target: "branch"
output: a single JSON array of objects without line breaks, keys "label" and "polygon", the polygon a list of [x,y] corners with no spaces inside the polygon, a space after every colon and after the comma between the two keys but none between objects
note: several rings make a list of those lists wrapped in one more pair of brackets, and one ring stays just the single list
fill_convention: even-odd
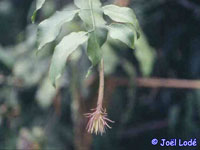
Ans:
[{"label": "branch", "polygon": [[[200,80],[195,80],[177,79],[173,79],[155,78],[136,78],[136,79],[131,80],[135,82],[134,85],[135,83],[138,87],[155,88],[173,88],[190,89],[200,89]],[[116,77],[109,77],[106,81],[110,83],[108,84],[113,84],[115,86],[128,86],[130,83],[132,81],[126,78]],[[93,84],[93,83],[96,79],[93,75],[86,83],[88,87],[89,86]]]}]

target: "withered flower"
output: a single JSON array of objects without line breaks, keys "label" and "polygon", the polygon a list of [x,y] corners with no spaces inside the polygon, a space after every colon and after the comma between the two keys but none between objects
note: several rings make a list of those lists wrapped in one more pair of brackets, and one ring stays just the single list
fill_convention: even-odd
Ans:
[{"label": "withered flower", "polygon": [[89,118],[89,121],[86,128],[88,132],[92,134],[93,133],[97,134],[101,134],[101,136],[104,132],[105,134],[105,129],[107,128],[111,128],[108,124],[108,122],[114,123],[115,122],[107,118],[107,116],[106,109],[100,108],[97,107],[96,109],[92,109],[93,112],[92,113],[88,113],[84,115]]}]

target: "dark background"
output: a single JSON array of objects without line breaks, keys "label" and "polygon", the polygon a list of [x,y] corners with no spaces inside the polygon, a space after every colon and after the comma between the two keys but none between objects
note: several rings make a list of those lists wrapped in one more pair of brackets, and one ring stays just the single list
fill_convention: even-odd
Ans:
[{"label": "dark background", "polygon": [[[0,149],[48,149],[85,150],[89,149],[100,150],[144,150],[167,149],[157,146],[152,146],[150,141],[154,138],[160,139],[165,138],[169,140],[173,138],[185,140],[197,139],[197,147],[193,148],[187,147],[181,149],[199,149],[200,127],[200,90],[188,89],[164,88],[141,88],[135,84],[135,79],[144,76],[148,77],[186,79],[198,80],[200,76],[200,2],[197,0],[134,0],[114,1],[119,5],[127,5],[134,9],[146,38],[146,45],[152,49],[151,51],[147,49],[147,54],[142,53],[142,56],[154,55],[153,59],[146,63],[153,63],[149,67],[148,75],[143,73],[141,63],[145,63],[146,57],[139,60],[135,52],[125,47],[116,44],[111,44],[117,60],[111,64],[109,62],[105,65],[112,66],[116,66],[106,76],[106,82],[105,103],[110,118],[116,122],[112,125],[112,129],[102,136],[92,136],[86,133],[85,128],[86,120],[83,115],[95,106],[98,83],[97,72],[94,71],[92,77],[88,79],[84,79],[89,63],[84,53],[82,53],[78,60],[71,61],[67,67],[60,88],[56,90],[45,87],[47,78],[49,63],[55,42],[51,44],[46,48],[48,52],[39,57],[35,55],[36,47],[36,31],[37,25],[32,25],[30,20],[35,4],[32,0],[0,0]],[[49,16],[55,11],[73,2],[69,0],[49,0],[43,9],[38,12],[36,24]],[[110,81],[114,75],[118,80],[125,79],[134,84],[126,85],[116,85]],[[175,150],[181,147],[171,147]],[[78,24],[71,24],[72,28]],[[105,1],[109,3],[113,3],[113,1]],[[132,73],[128,73],[131,69]]]}]

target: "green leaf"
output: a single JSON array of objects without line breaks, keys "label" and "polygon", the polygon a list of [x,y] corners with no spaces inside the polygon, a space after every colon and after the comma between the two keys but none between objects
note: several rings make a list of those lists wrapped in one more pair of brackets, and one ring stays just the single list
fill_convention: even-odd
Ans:
[{"label": "green leaf", "polygon": [[52,59],[50,67],[50,69],[49,73],[50,79],[54,87],[56,86],[56,82],[61,76],[63,72],[66,62],[67,59],[69,55],[73,52],[82,44],[88,40],[87,32],[74,32],[64,37],[60,43],[56,46]]},{"label": "green leaf", "polygon": [[85,24],[87,29],[93,29],[93,23],[95,23],[95,26],[101,26],[106,24],[105,20],[103,18],[103,11],[101,7],[101,3],[100,0],[75,0],[75,2],[76,6],[80,8],[81,9],[79,13],[79,15],[81,19]]},{"label": "green leaf", "polygon": [[92,66],[94,66],[98,64],[102,57],[102,52],[101,47],[105,42],[107,38],[107,33],[108,33],[107,29],[103,28],[97,28],[89,34],[89,37],[87,50],[88,56],[92,64]]},{"label": "green leaf", "polygon": [[[125,7],[121,7],[114,5],[108,5],[103,7],[104,14],[108,16],[114,21],[122,23],[127,23],[132,24],[135,28],[137,32],[138,35],[139,33],[139,24],[137,20],[136,16],[132,9]],[[139,39],[139,34],[138,37]]]},{"label": "green leaf", "polygon": [[12,68],[15,63],[16,59],[15,61],[13,54],[13,51],[10,51],[6,50],[8,51],[4,50],[0,45],[0,62],[1,62],[7,67],[10,69]]},{"label": "green leaf", "polygon": [[[89,30],[93,28],[93,23],[92,16],[90,10],[81,10],[79,13],[79,15],[81,19],[85,24],[87,29]],[[103,17],[103,11],[100,9],[95,9],[94,8],[93,13],[95,20],[95,26],[101,27],[102,26],[106,24],[106,23]]]},{"label": "green leaf", "polygon": [[53,101],[53,99],[56,95],[57,92],[55,88],[54,89],[48,79],[48,77],[44,77],[46,78],[41,82],[36,94],[36,99],[39,105],[44,109],[46,109],[50,107]]},{"label": "green leaf", "polygon": [[93,66],[90,66],[85,77],[86,78],[88,78],[92,73]]},{"label": "green leaf", "polygon": [[100,47],[106,42],[107,38],[108,30],[106,28],[102,27],[96,27],[94,32],[96,36],[97,43],[98,43]]},{"label": "green leaf", "polygon": [[134,52],[135,55],[139,63],[143,76],[148,77],[146,76],[150,76],[151,73],[153,68],[156,55],[155,50],[154,48],[149,45],[151,44],[149,44],[147,39],[143,32],[141,32],[141,36],[139,40],[137,41],[135,45],[136,49]]},{"label": "green leaf", "polygon": [[36,3],[36,9],[33,14],[31,19],[32,21],[33,24],[35,21],[36,15],[38,10],[41,9],[45,2],[45,0],[37,0]]},{"label": "green leaf", "polygon": [[101,7],[102,4],[101,4],[100,0],[74,0],[75,5],[79,8],[84,9],[90,9],[90,2],[92,2],[93,8],[97,8]]},{"label": "green leaf", "polygon": [[131,48],[134,49],[134,43],[136,34],[132,28],[131,29],[131,25],[125,24],[119,24],[115,23],[113,24],[112,24],[108,26],[109,32],[110,37],[114,39],[116,39],[122,42]]},{"label": "green leaf", "polygon": [[104,71],[105,75],[109,75],[113,73],[120,62],[119,61],[119,56],[115,53],[115,49],[112,49],[115,47],[111,46],[112,45],[108,42],[106,42],[102,47],[103,52],[104,56],[103,54],[104,62]]},{"label": "green leaf", "polygon": [[88,56],[90,61],[91,61],[93,67],[94,66],[97,64],[98,64],[102,57],[102,52],[100,48],[100,46],[98,42],[96,37],[95,32],[91,32],[89,36],[87,51]]},{"label": "green leaf", "polygon": [[59,33],[63,24],[72,20],[76,14],[80,10],[74,10],[70,11],[60,11],[62,12],[57,11],[54,15],[40,23],[38,29],[38,41],[39,45],[38,50],[39,50],[48,43],[53,42],[51,41],[55,40]]}]

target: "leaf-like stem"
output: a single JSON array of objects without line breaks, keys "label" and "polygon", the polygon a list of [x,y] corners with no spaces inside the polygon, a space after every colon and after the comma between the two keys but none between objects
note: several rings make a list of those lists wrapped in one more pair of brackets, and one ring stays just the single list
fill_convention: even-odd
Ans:
[{"label": "leaf-like stem", "polygon": [[[103,99],[104,93],[104,61],[102,57],[99,67],[99,91],[98,96],[97,107],[100,111],[102,108]],[[90,9],[92,20],[93,25],[93,29],[90,31],[94,31],[95,33],[96,28],[96,24],[94,15],[93,6],[92,0],[89,0]]]},{"label": "leaf-like stem", "polygon": [[94,14],[93,9],[93,5],[92,0],[89,0],[89,3],[91,15],[92,18],[93,28],[92,30],[95,30],[96,26]]},{"label": "leaf-like stem", "polygon": [[97,108],[101,109],[102,108],[104,93],[104,61],[102,57],[100,64],[99,65],[99,91],[98,95]]}]

